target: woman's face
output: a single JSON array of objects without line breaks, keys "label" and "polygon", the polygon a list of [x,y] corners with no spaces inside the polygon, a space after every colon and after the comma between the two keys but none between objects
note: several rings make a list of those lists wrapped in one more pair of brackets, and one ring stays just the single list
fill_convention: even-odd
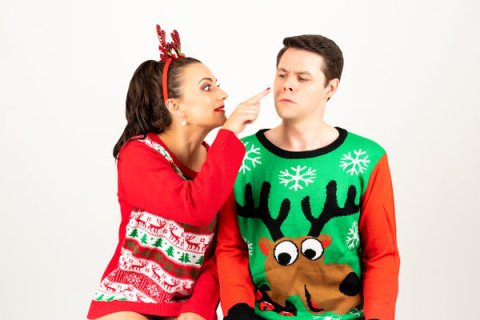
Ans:
[{"label": "woman's face", "polygon": [[226,120],[224,108],[224,100],[229,96],[217,85],[217,81],[210,69],[201,63],[195,63],[187,66],[182,70],[182,75],[180,80],[182,84],[181,91],[181,98],[177,99],[178,108],[183,115],[189,126],[194,126],[208,129],[212,129],[223,125]]}]

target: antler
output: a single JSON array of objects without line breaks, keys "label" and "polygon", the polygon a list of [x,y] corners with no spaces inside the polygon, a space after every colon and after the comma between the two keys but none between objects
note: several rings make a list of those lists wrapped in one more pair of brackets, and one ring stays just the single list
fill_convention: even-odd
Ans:
[{"label": "antler", "polygon": [[161,29],[161,27],[157,24],[156,28],[159,41],[160,42],[159,49],[161,53],[160,58],[163,62],[169,59],[176,59],[185,57],[181,50],[181,43],[178,31],[174,29],[171,34],[172,41],[167,43],[166,39],[166,35],[165,31]]},{"label": "antler", "polygon": [[260,218],[264,223],[268,229],[274,241],[284,237],[280,227],[285,220],[290,210],[290,202],[288,199],[284,199],[281,204],[278,216],[275,220],[271,215],[268,205],[268,200],[271,186],[269,182],[264,182],[261,188],[259,206],[255,209],[252,187],[249,182],[245,187],[245,204],[243,207],[236,202],[237,214],[245,218]]},{"label": "antler", "polygon": [[311,222],[311,228],[308,234],[310,236],[316,237],[320,235],[320,233],[327,222],[336,217],[351,215],[359,211],[359,204],[355,204],[355,200],[357,189],[352,185],[349,187],[346,200],[343,208],[339,208],[337,198],[337,182],[332,180],[327,184],[326,191],[326,200],[321,214],[315,219],[311,213],[310,198],[308,195],[301,201],[302,210],[305,216]]}]

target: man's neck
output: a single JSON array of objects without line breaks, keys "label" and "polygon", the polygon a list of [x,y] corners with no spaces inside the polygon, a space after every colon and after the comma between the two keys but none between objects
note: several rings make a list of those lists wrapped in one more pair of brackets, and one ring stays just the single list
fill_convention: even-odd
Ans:
[{"label": "man's neck", "polygon": [[297,152],[318,149],[326,146],[330,144],[338,138],[339,134],[338,130],[323,121],[310,121],[300,121],[296,122],[285,120],[278,126],[266,132],[265,135],[268,140],[278,147],[284,150]]}]

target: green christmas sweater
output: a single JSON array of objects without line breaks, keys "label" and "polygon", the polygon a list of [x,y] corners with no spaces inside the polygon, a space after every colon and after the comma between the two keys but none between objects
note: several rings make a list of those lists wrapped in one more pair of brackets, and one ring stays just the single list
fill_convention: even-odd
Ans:
[{"label": "green christmas sweater", "polygon": [[240,286],[249,286],[245,292],[254,291],[256,317],[267,319],[284,319],[285,315],[305,319],[371,319],[393,319],[396,295],[399,262],[395,231],[395,223],[390,175],[384,149],[375,142],[337,127],[340,135],[334,142],[324,148],[303,152],[293,152],[280,149],[267,140],[263,129],[254,135],[242,139],[247,151],[234,188],[235,205],[239,232],[244,249],[248,254],[248,267],[252,282],[242,279],[241,262],[232,252],[234,247],[239,248],[240,244],[231,244],[233,238],[219,234],[219,243],[223,245],[217,252],[221,292],[222,303],[225,315],[238,303],[253,304],[247,299],[242,301]]}]

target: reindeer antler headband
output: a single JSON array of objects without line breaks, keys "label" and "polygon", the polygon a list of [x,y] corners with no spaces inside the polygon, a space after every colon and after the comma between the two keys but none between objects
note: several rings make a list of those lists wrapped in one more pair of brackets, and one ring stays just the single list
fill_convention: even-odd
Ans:
[{"label": "reindeer antler headband", "polygon": [[164,30],[157,24],[156,28],[158,37],[160,43],[159,47],[160,53],[160,57],[161,61],[165,62],[162,74],[162,78],[163,96],[165,104],[168,99],[168,70],[170,65],[172,61],[178,59],[186,57],[181,50],[181,44],[179,34],[177,30],[173,30],[171,33],[171,42],[166,42],[166,34]]}]

